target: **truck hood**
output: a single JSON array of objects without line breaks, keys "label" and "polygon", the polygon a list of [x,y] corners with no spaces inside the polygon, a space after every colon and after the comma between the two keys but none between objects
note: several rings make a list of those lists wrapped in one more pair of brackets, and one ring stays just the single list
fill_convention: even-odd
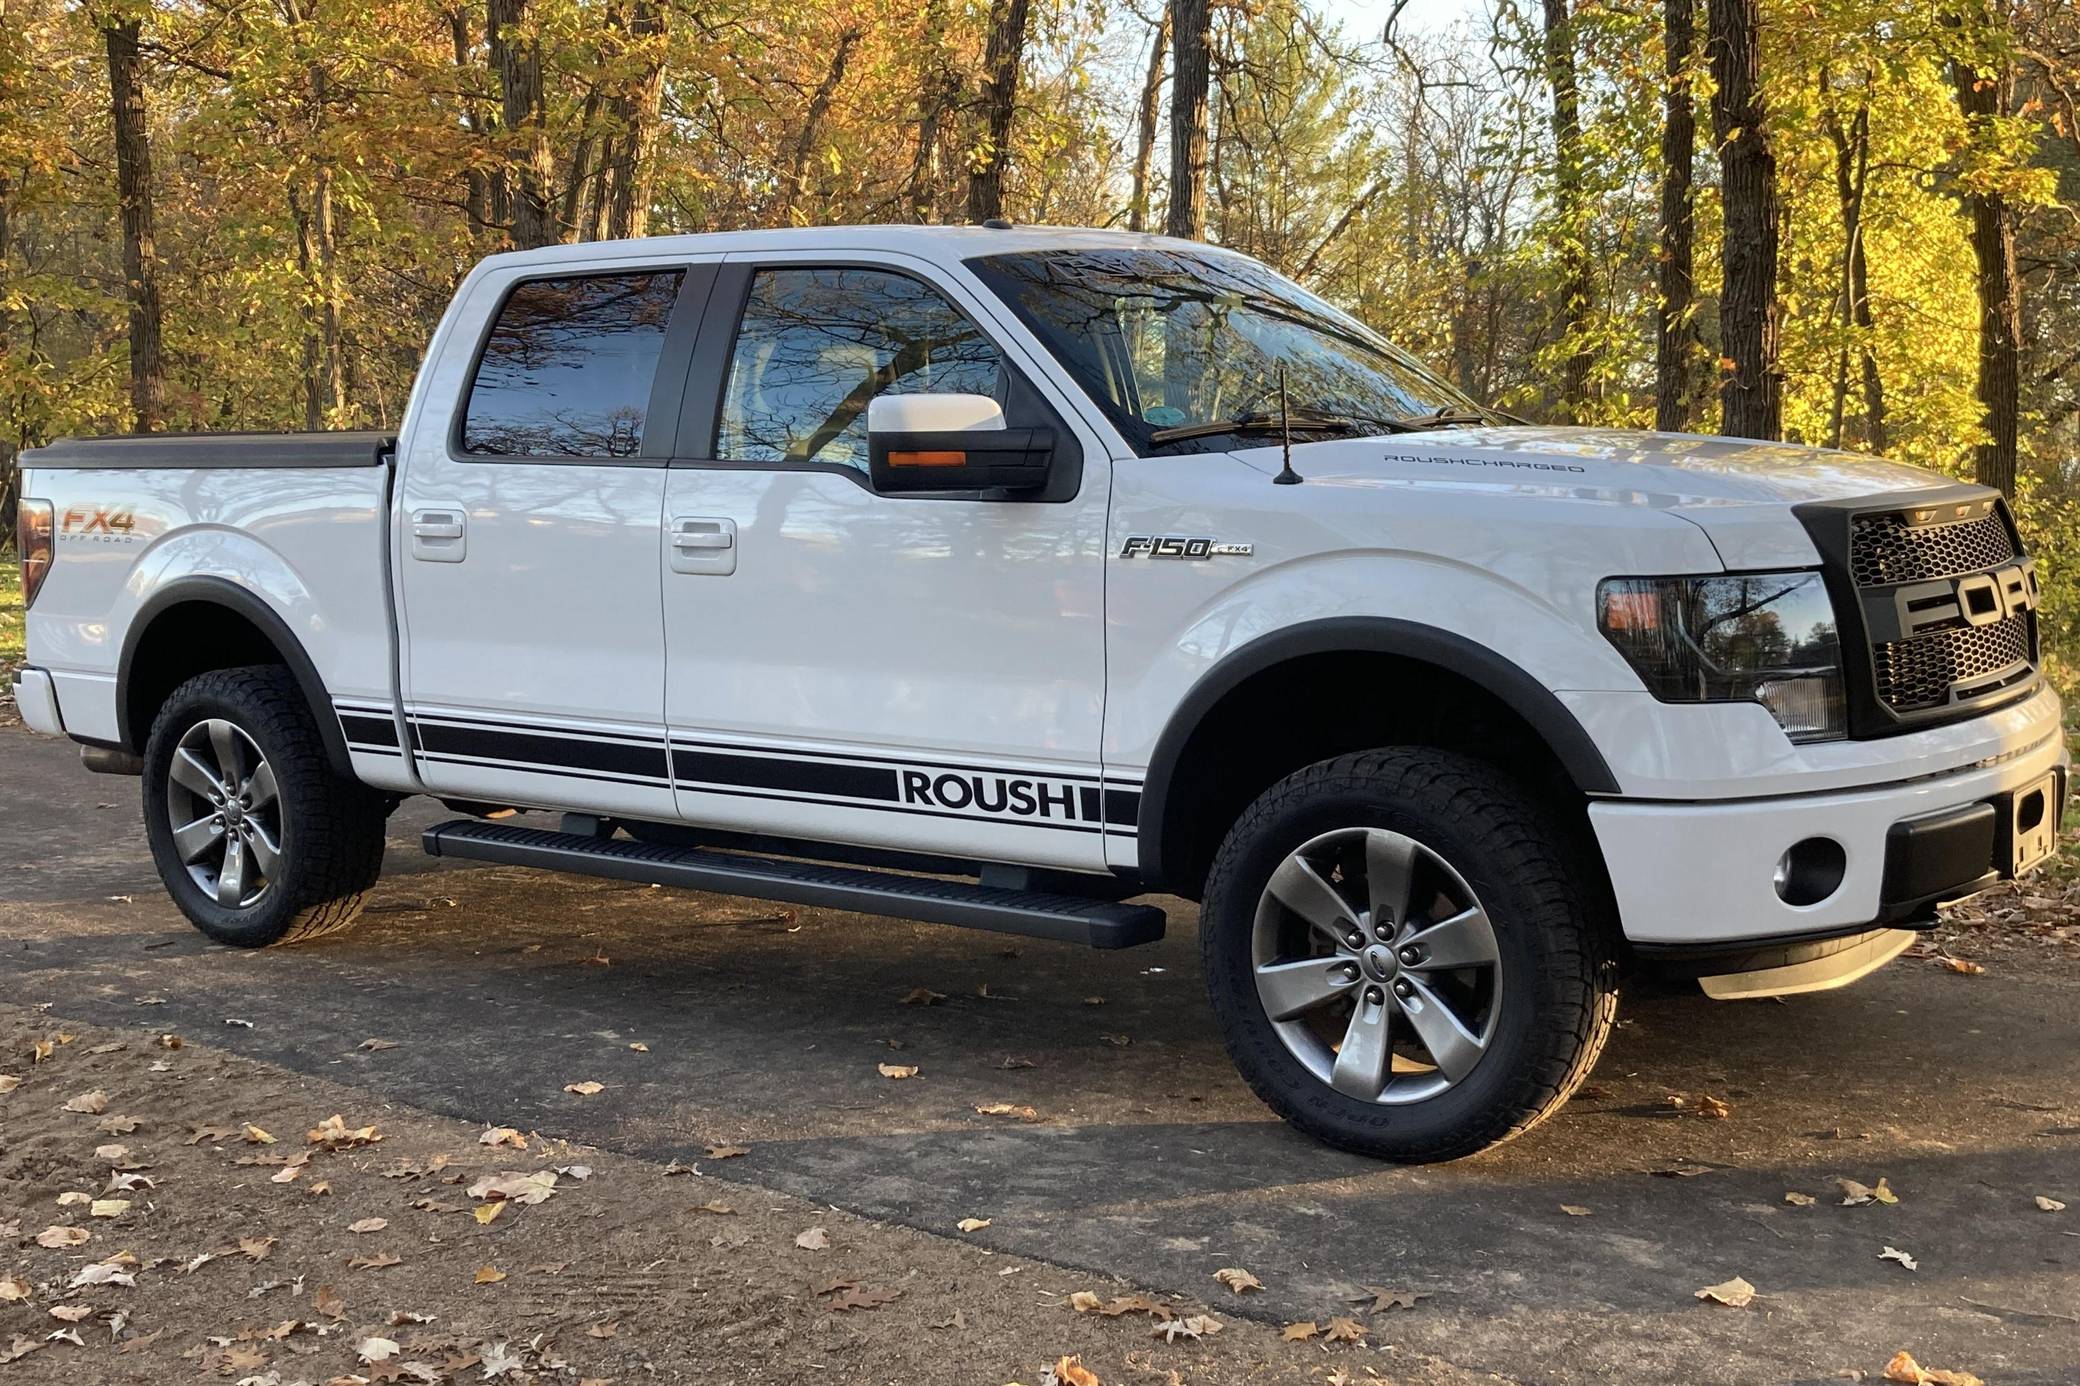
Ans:
[{"label": "truck hood", "polygon": [[[1586,427],[1523,426],[1467,429],[1313,442],[1293,447],[1293,466],[1309,483],[1335,487],[1399,486],[1515,493],[1664,511],[1702,527],[1730,569],[1812,565],[1818,557],[1791,507],[1801,503],[1957,487],[1957,482],[1940,474],[1843,451],[1733,438]],[[1275,444],[1237,453],[1250,466],[1276,473],[1281,457]]]}]

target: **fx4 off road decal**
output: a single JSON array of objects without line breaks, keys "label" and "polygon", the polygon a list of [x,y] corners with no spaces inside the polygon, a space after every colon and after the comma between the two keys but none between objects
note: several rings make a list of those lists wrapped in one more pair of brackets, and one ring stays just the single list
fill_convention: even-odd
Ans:
[{"label": "fx4 off road decal", "polygon": [[1122,559],[1145,557],[1153,559],[1203,560],[1225,556],[1250,556],[1253,552],[1253,544],[1220,541],[1210,537],[1133,535],[1126,538],[1118,556]]},{"label": "fx4 off road decal", "polygon": [[138,538],[140,528],[135,512],[130,507],[93,505],[89,506],[74,505],[67,508],[60,517],[59,534],[70,539],[120,543]]}]

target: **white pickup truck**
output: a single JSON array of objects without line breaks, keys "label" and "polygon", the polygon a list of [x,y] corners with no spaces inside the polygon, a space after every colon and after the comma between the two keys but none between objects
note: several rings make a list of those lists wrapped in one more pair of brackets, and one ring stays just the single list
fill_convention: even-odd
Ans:
[{"label": "white pickup truck", "polygon": [[211,938],[254,947],[343,927],[378,874],[386,813],[405,795],[434,795],[463,816],[425,832],[426,851],[1122,947],[1162,933],[1155,893],[1198,899],[1206,986],[1235,1062],[1267,1104],[1324,1141],[1399,1160],[1448,1159],[1510,1137],[1557,1109],[1597,1059],[1628,967],[1680,969],[1723,998],[1838,986],[1894,957],[1941,903],[2030,870],[2054,850],[2068,767],[2058,699],[2039,673],[2036,573],[1999,495],[1926,472],[1831,451],[1708,437],[1517,425],[1461,394],[1362,324],[1243,255],[1151,236],[993,226],[834,228],[567,246],[490,258],[467,277],[434,337],[396,439],[364,433],[73,440],[27,454],[21,522],[29,654],[13,691],[29,726],[79,741],[91,769],[141,774],[149,844],[178,907]]}]

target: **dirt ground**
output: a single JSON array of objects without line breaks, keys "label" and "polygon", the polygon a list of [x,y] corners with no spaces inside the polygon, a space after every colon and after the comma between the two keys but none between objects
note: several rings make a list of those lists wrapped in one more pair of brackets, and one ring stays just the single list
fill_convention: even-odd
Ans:
[{"label": "dirt ground", "polygon": [[[433,1118],[359,1090],[253,1062],[144,1024],[123,1031],[65,1024],[13,1008],[0,1016],[0,1382],[160,1382],[223,1379],[259,1386],[293,1382],[1008,1382],[1084,1382],[1064,1356],[1105,1382],[1374,1381],[1454,1383],[1481,1379],[1386,1349],[1387,1317],[1344,1304],[1324,1304],[1320,1332],[1299,1342],[1222,1304],[1143,1294],[1130,1286],[878,1222],[709,1174],[733,1148],[688,1165],[660,1165],[529,1134]],[[1099,1297],[1097,1313],[1071,1307],[1079,1291]]]}]

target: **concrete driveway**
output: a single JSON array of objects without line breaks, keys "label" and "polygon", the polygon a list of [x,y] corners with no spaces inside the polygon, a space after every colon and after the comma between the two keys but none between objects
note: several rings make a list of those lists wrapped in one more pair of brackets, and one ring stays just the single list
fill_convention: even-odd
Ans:
[{"label": "concrete driveway", "polygon": [[[0,732],[0,999],[95,1023],[168,1029],[447,1116],[524,1127],[650,1158],[696,1158],[705,1143],[738,1142],[752,1153],[706,1171],[928,1230],[974,1215],[992,1221],[973,1241],[1205,1297],[1216,1267],[1246,1266],[1269,1288],[1228,1307],[1276,1322],[1325,1314],[1369,1285],[1427,1296],[1383,1324],[1405,1348],[1522,1382],[1821,1382],[1858,1370],[1873,1380],[1896,1349],[2009,1386],[2080,1382],[2080,963],[2070,951],[2018,948],[1975,977],[1906,959],[1847,992],[1727,1006],[1669,991],[1627,997],[1620,1030],[1583,1096],[1530,1138],[1451,1167],[1393,1168],[1334,1153],[1286,1130],[1231,1072],[1200,993],[1193,908],[1174,901],[1168,941],[1122,954],[509,869],[454,868],[419,855],[416,829],[449,814],[416,800],[394,818],[391,867],[363,924],[317,945],[255,954],[209,946],[162,896],[142,841],[136,781],[81,774],[69,745]],[[1700,1304],[1692,1291],[1740,1275],[1761,1292],[1747,1311]],[[1884,1176],[1898,1204],[1842,1207],[1834,1181]],[[1709,1094],[1732,1104],[1723,1121],[1672,1109],[1670,1094]],[[995,1102],[1034,1108],[1038,1121],[977,1113]],[[586,1100],[561,1091],[582,1078],[608,1085]],[[879,1064],[917,1065],[917,1078],[890,1082]],[[2038,1194],[2072,1204],[2074,1212],[2040,1211]],[[906,1005],[919,987],[945,999]]]}]

